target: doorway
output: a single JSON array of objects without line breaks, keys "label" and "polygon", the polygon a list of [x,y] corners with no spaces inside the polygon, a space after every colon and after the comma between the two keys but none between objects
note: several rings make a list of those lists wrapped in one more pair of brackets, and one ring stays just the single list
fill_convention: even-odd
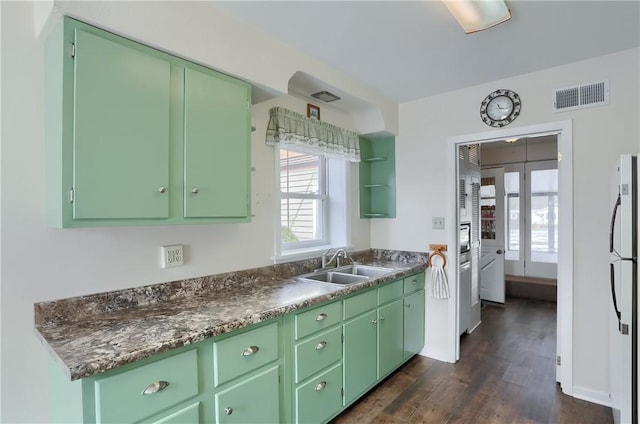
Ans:
[{"label": "doorway", "polygon": [[[557,136],[558,170],[558,194],[562,200],[558,205],[558,279],[557,324],[557,347],[558,365],[556,369],[557,378],[564,393],[573,396],[573,378],[572,365],[573,361],[572,328],[573,310],[572,306],[573,288],[573,229],[571,224],[573,215],[572,170],[572,121],[555,122],[514,128],[504,128],[485,132],[453,137],[449,138],[450,154],[449,181],[453,182],[451,189],[453,193],[457,193],[458,177],[457,163],[459,146],[469,144],[483,144],[507,139],[553,135]],[[460,276],[458,258],[452,257],[452,269],[457,270],[453,275],[455,279],[454,290],[456,298],[455,308],[449,308],[449,319],[453,324],[449,330],[449,341],[456,360],[460,358],[459,320],[460,304]],[[449,233],[450,244],[459,248],[456,231],[460,223],[458,218],[456,224]],[[458,196],[453,196],[451,207],[451,216],[458,216]]]}]

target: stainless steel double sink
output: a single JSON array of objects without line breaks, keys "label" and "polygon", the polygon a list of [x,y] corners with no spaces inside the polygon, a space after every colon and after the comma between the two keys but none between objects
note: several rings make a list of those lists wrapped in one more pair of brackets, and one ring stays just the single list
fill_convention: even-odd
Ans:
[{"label": "stainless steel double sink", "polygon": [[344,284],[346,285],[365,281],[377,278],[395,271],[391,268],[380,267],[355,264],[326,270],[319,270],[309,274],[301,275],[300,278],[309,280],[325,282],[337,284]]}]

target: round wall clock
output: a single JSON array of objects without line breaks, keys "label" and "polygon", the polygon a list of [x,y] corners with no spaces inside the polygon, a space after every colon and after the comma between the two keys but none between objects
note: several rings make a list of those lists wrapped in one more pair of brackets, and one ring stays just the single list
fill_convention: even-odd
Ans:
[{"label": "round wall clock", "polygon": [[521,103],[519,95],[512,90],[504,89],[498,89],[490,94],[482,101],[480,109],[480,115],[483,122],[488,125],[494,127],[502,127],[507,125],[514,121],[520,115]]}]

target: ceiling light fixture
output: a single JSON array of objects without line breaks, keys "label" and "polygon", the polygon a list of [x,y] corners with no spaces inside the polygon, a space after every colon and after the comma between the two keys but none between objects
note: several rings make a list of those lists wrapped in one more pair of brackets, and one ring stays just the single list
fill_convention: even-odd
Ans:
[{"label": "ceiling light fixture", "polygon": [[462,27],[467,34],[487,29],[506,21],[511,18],[511,14],[504,0],[441,0]]},{"label": "ceiling light fixture", "polygon": [[508,138],[504,140],[505,142],[509,143],[513,143],[519,140],[519,138]]},{"label": "ceiling light fixture", "polygon": [[313,97],[328,103],[328,102],[332,102],[338,100],[342,99],[341,98],[327,91],[320,91],[322,92],[318,92],[311,94],[311,97]]}]

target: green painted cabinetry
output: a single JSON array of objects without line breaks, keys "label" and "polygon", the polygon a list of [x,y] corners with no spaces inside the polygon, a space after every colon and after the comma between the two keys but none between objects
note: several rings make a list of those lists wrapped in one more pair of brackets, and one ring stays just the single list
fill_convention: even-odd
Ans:
[{"label": "green painted cabinetry", "polygon": [[80,422],[89,423],[155,423],[159,424],[180,423],[208,424],[213,423],[282,423],[282,401],[283,387],[281,383],[283,364],[281,331],[282,318],[167,352],[71,383],[61,372],[57,363],[52,361],[50,368],[51,422],[58,423]]},{"label": "green painted cabinetry", "polygon": [[377,346],[378,352],[378,363],[377,378],[380,379],[388,374],[402,363],[404,359],[404,338],[403,303],[402,299],[398,299],[378,308],[378,342]]},{"label": "green painted cabinetry", "polygon": [[293,359],[290,377],[292,390],[291,420],[296,423],[321,423],[326,421],[337,414],[343,408],[343,384],[342,323],[343,319],[342,306],[342,300],[337,300],[330,303],[294,314],[289,320],[293,328],[291,334],[293,341],[290,351]]},{"label": "green painted cabinetry", "polygon": [[[368,390],[377,381],[377,312],[374,308],[344,324],[344,383],[345,403],[350,404]],[[357,297],[344,300],[346,301],[357,298]]]},{"label": "green painted cabinetry", "polygon": [[396,214],[395,159],[395,137],[373,138],[360,137],[361,160],[359,170],[360,185],[359,190],[360,202],[360,218],[395,218]]},{"label": "green painted cabinetry", "polygon": [[53,360],[50,371],[51,422],[144,423],[168,424],[175,423],[327,423],[424,347],[424,271],[341,299],[295,312],[276,319],[168,352],[70,383]]},{"label": "green painted cabinetry", "polygon": [[50,226],[71,227],[180,224],[250,221],[250,86],[244,82],[69,18],[65,18],[48,39],[46,51],[46,77],[48,218]]},{"label": "green painted cabinetry", "polygon": [[425,273],[424,272],[404,278],[404,358],[407,359],[422,350],[424,346],[425,324]]},{"label": "green painted cabinetry", "polygon": [[280,422],[278,381],[279,377],[278,365],[275,365],[257,375],[242,380],[228,388],[215,394],[216,413],[215,411],[216,424],[236,423],[240,424],[253,423],[276,423]]}]

